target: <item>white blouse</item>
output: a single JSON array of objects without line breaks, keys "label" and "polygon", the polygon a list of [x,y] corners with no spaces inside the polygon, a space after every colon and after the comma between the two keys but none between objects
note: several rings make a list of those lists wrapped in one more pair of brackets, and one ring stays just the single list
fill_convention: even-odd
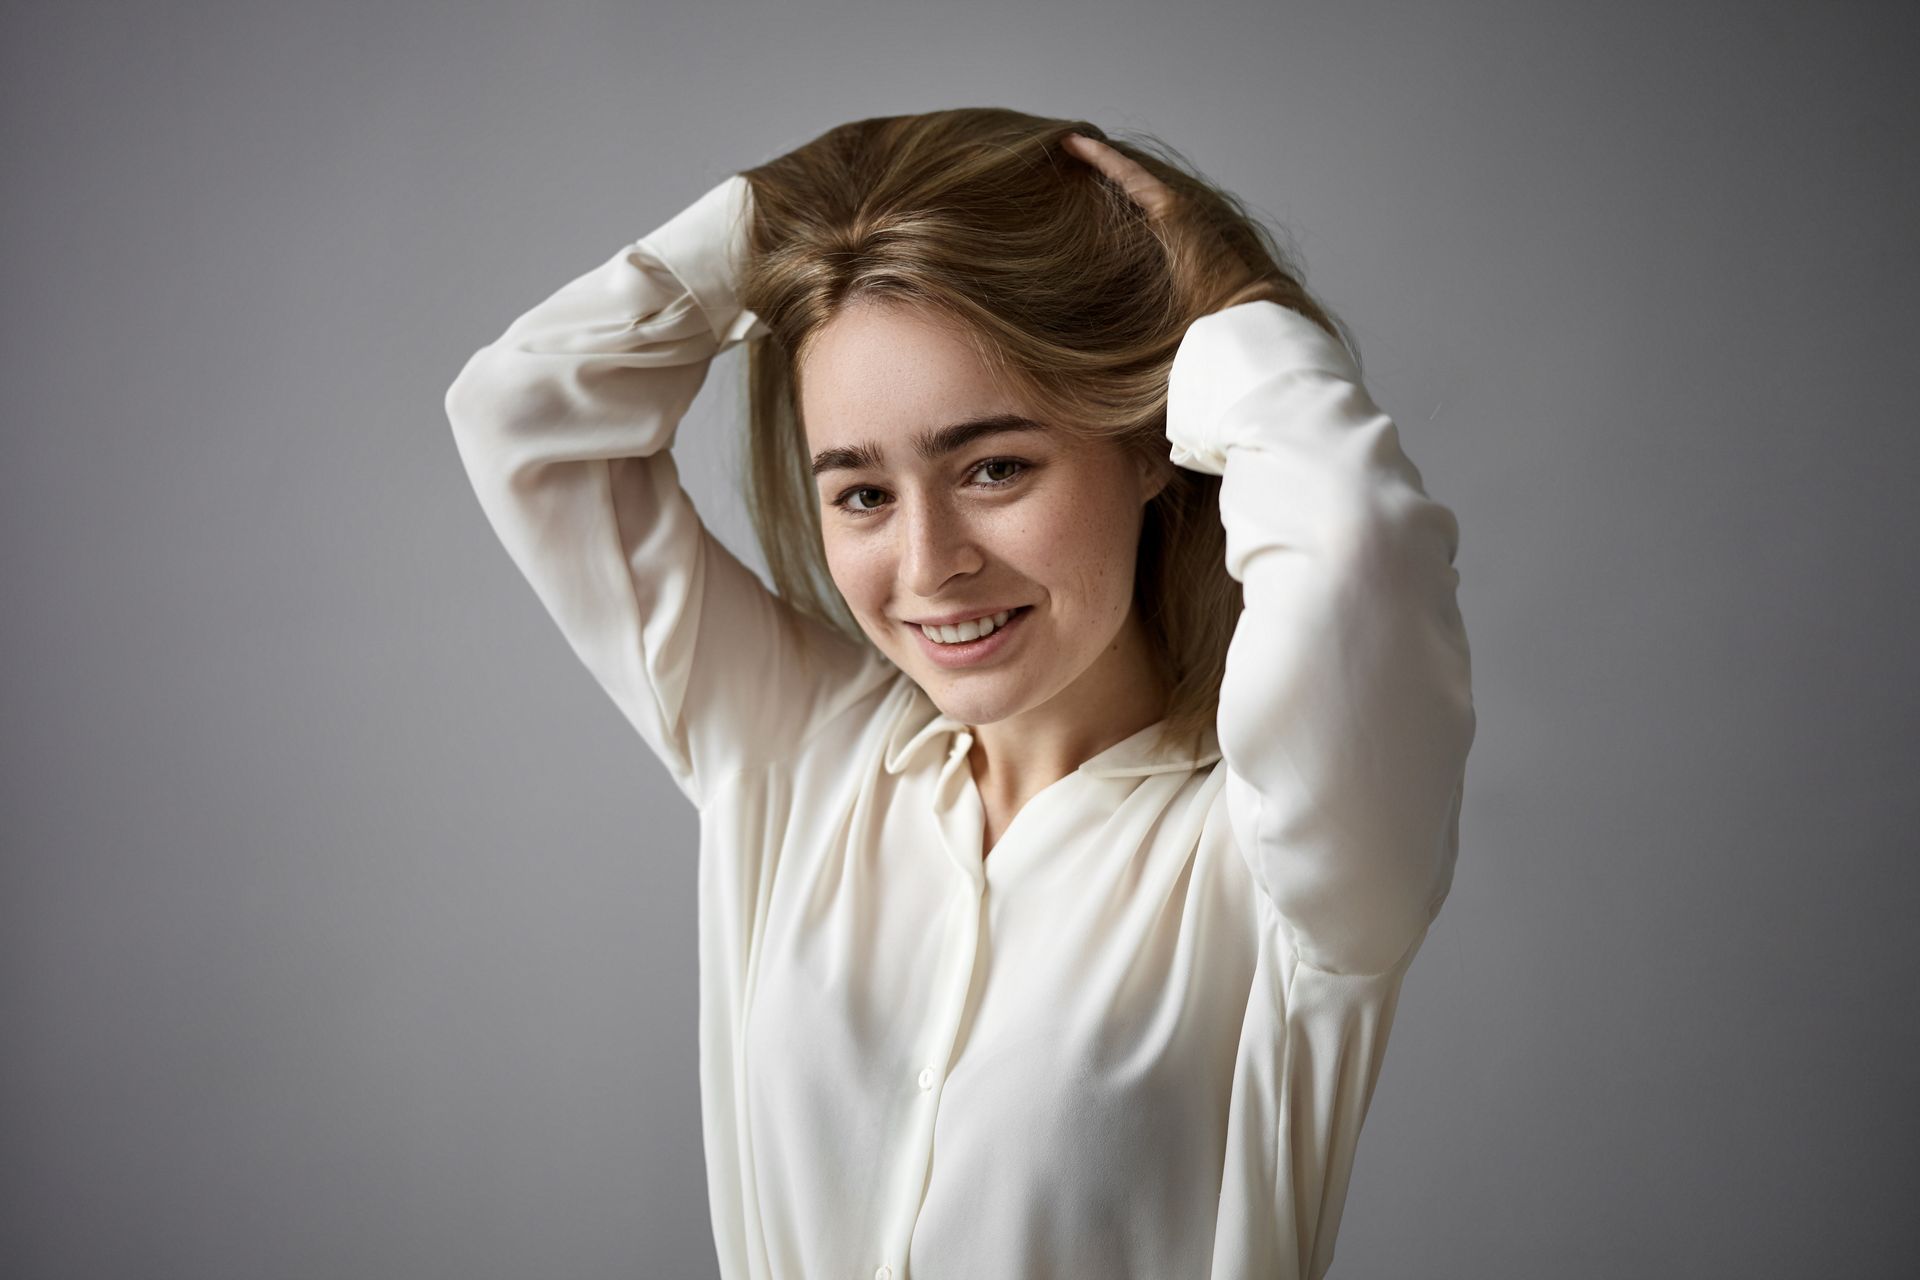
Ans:
[{"label": "white blouse", "polygon": [[1456,603],[1456,518],[1431,498],[1343,348],[1300,314],[1265,301],[1234,306],[1192,323],[1173,363],[1166,431],[1177,464],[1219,476],[1228,570],[1245,588],[1216,721],[1199,755],[1152,753],[1149,728],[1105,749],[1033,797],[983,857],[983,806],[967,761],[972,734],[875,650],[806,622],[807,664],[777,624],[788,607],[706,529],[679,483],[669,446],[717,351],[768,331],[734,296],[752,189],[735,173],[664,224],[535,305],[468,360],[445,396],[458,451],[488,520],[575,651],[699,811],[699,1053],[708,1193],[721,1273],[728,1280],[1319,1277],[1330,1264],[1356,1147],[1408,967],[1452,883],[1466,754],[1474,735],[1467,642]]}]

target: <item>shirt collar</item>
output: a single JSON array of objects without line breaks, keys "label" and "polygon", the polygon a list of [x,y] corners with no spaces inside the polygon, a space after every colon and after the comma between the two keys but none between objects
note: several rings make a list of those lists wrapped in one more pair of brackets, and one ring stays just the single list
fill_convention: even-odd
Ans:
[{"label": "shirt collar", "polygon": [[[1202,768],[1217,762],[1222,755],[1213,726],[1204,726],[1196,744],[1171,750],[1157,749],[1154,741],[1159,727],[1152,724],[1093,756],[1079,766],[1078,772],[1093,777],[1126,777]],[[950,754],[954,734],[971,733],[969,725],[943,713],[911,680],[903,677],[907,696],[888,736],[883,759],[888,773],[897,774],[906,769],[919,752],[929,744],[938,743]]]}]

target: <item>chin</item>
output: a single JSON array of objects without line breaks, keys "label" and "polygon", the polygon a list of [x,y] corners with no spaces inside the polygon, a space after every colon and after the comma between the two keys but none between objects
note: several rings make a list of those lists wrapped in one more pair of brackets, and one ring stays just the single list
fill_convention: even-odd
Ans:
[{"label": "chin", "polygon": [[1029,699],[1009,682],[964,677],[959,679],[947,672],[936,672],[918,679],[923,690],[944,714],[973,726],[988,725],[1015,715],[1026,709]]}]

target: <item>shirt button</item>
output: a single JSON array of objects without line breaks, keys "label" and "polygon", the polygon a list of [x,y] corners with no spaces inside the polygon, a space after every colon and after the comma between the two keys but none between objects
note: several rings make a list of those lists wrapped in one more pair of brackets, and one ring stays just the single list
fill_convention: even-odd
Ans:
[{"label": "shirt button", "polygon": [[918,1080],[919,1087],[924,1091],[932,1089],[935,1079],[935,1074],[931,1068],[925,1068],[919,1073]]},{"label": "shirt button", "polygon": [[890,1280],[891,1274],[891,1268],[887,1265],[881,1265],[876,1270],[874,1274],[875,1280]]}]

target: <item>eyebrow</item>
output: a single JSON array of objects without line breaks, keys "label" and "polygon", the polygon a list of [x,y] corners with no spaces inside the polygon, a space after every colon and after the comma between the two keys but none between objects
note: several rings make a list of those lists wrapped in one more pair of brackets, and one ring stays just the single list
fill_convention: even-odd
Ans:
[{"label": "eyebrow", "polygon": [[[911,440],[912,448],[923,460],[932,461],[964,448],[980,437],[1007,432],[1045,431],[1043,424],[1018,414],[1005,413],[972,418],[921,433]],[[882,468],[882,450],[877,443],[865,442],[857,445],[827,449],[814,455],[811,465],[812,475],[817,477],[831,470],[877,470]]]}]

